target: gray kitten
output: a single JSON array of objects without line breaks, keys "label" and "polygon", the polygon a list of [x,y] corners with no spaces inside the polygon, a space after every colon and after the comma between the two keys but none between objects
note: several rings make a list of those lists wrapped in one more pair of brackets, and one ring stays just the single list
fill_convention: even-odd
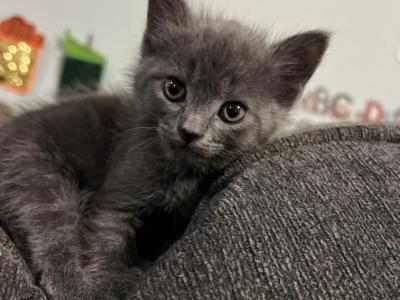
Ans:
[{"label": "gray kitten", "polygon": [[129,97],[86,95],[72,101],[24,115],[0,130],[0,220],[26,257],[39,282],[50,297],[56,299],[106,299],[123,298],[134,288],[145,261],[153,260],[179,236],[206,188],[219,172],[243,153],[255,151],[263,146],[282,121],[318,65],[327,47],[328,37],[326,33],[317,31],[300,34],[274,44],[268,44],[263,34],[231,20],[193,15],[184,0],[149,0],[148,22],[142,46],[142,54],[135,73],[134,95]]}]

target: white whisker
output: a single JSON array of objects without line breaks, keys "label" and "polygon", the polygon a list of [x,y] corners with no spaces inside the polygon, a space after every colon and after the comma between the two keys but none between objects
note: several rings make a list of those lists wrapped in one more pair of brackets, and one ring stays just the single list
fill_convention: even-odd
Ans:
[{"label": "white whisker", "polygon": [[154,137],[152,138],[151,138],[139,144],[134,146],[133,148],[129,149],[129,151],[130,153],[135,151],[139,149],[140,148],[151,145],[158,141],[159,141],[159,137]]}]

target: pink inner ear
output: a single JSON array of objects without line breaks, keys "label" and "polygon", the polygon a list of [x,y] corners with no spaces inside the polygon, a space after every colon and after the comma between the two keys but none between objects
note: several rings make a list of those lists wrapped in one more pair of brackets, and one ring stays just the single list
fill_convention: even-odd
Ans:
[{"label": "pink inner ear", "polygon": [[311,31],[291,37],[276,45],[274,51],[272,58],[276,66],[274,78],[275,89],[273,86],[275,96],[282,105],[288,106],[292,105],[301,90],[314,73],[320,63],[329,43],[329,34],[319,31]]},{"label": "pink inner ear", "polygon": [[292,84],[305,84],[313,74],[318,66],[328,46],[329,38],[327,33],[316,31],[301,34],[291,37],[277,45],[275,52],[275,59],[277,59],[279,65],[283,66],[280,71],[286,74],[287,78],[293,80]]}]

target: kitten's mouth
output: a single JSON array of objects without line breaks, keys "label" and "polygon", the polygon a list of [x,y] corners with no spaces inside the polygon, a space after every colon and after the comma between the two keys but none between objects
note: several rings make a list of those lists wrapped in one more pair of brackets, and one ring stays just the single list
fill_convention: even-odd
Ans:
[{"label": "kitten's mouth", "polygon": [[174,135],[169,132],[164,132],[160,127],[159,131],[158,131],[162,146],[164,149],[166,157],[170,160],[185,164],[190,165],[197,168],[207,168],[212,162],[214,155],[209,151],[203,147],[197,142],[189,144],[184,143],[181,139],[175,138],[174,139]]},{"label": "kitten's mouth", "polygon": [[199,146],[194,144],[184,144],[183,142],[169,139],[163,141],[167,149],[167,154],[170,158],[178,160],[183,160],[191,164],[206,163],[210,158],[209,154],[203,149]]},{"label": "kitten's mouth", "polygon": [[171,150],[172,150],[178,154],[178,155],[182,155],[193,156],[201,158],[206,158],[206,153],[199,147],[191,144],[187,145],[183,144],[175,144],[173,141],[170,145]]}]

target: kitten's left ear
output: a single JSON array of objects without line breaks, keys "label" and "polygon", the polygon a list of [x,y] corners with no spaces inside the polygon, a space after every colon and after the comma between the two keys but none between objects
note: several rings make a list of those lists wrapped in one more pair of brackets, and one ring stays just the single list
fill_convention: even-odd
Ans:
[{"label": "kitten's left ear", "polygon": [[289,38],[273,46],[272,61],[273,59],[273,80],[272,89],[273,95],[282,106],[291,106],[296,100],[306,84],[314,73],[320,63],[329,43],[330,34],[320,31],[310,31]]}]

